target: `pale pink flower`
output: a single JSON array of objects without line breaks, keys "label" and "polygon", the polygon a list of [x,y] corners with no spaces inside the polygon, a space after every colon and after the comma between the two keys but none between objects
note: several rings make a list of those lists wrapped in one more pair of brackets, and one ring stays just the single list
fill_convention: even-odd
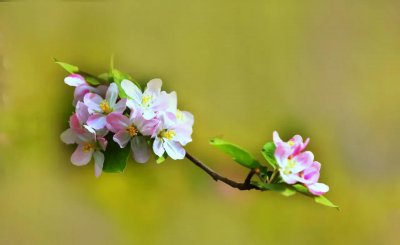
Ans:
[{"label": "pale pink flower", "polygon": [[149,136],[152,135],[158,122],[154,119],[150,120],[147,120],[143,118],[142,114],[135,111],[132,111],[129,118],[119,113],[112,113],[108,115],[107,120],[108,127],[111,131],[115,133],[113,140],[123,149],[130,142],[131,151],[134,158],[136,162],[143,163],[147,162],[150,156],[150,149],[145,136]]},{"label": "pale pink flower", "polygon": [[94,159],[94,164],[96,178],[100,176],[102,171],[104,160],[104,154],[101,152],[106,150],[107,145],[107,141],[104,137],[107,133],[107,131],[103,131],[102,134],[98,134],[91,128],[85,125],[84,128],[84,132],[76,133],[72,142],[72,138],[67,139],[69,140],[62,139],[65,143],[70,144],[76,143],[78,145],[71,157],[71,161],[74,165],[78,166],[82,166],[88,164],[91,160],[93,156]]},{"label": "pale pink flower", "polygon": [[327,192],[330,188],[326,185],[321,183],[317,183],[319,178],[321,166],[319,162],[314,161],[314,156],[312,152],[308,151],[302,152],[309,142],[308,138],[304,143],[301,136],[297,135],[287,142],[283,142],[276,131],[273,134],[274,143],[276,147],[275,154],[274,153],[277,162],[279,171],[283,181],[289,184],[293,184],[300,182],[306,186],[313,195],[321,195]]},{"label": "pale pink flower", "polygon": [[107,89],[107,86],[103,85],[100,85],[96,87],[94,87],[88,84],[84,78],[84,77],[78,74],[71,74],[64,79],[64,81],[67,85],[75,87],[73,105],[76,105],[78,101],[83,101],[84,96],[89,92],[99,94],[100,96],[104,96]]},{"label": "pale pink flower", "polygon": [[84,124],[85,124],[89,117],[88,109],[86,105],[78,100],[78,102],[76,106],[76,112],[70,117],[69,122],[70,128],[66,130],[61,134],[61,138],[64,143],[70,144],[75,143],[77,136],[77,134],[83,134],[85,131]]},{"label": "pale pink flower", "polygon": [[96,130],[104,129],[107,124],[106,119],[109,114],[113,112],[116,112],[121,114],[125,111],[126,107],[126,99],[122,99],[117,102],[118,96],[118,88],[115,83],[111,83],[106,93],[105,99],[98,95],[99,94],[89,93],[84,96],[84,103],[87,105],[89,113],[91,114],[86,124]]}]

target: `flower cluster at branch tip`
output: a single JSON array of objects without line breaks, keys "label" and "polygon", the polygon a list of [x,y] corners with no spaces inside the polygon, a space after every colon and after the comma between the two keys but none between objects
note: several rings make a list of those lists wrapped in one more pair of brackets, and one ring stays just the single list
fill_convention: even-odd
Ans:
[{"label": "flower cluster at branch tip", "polygon": [[[104,151],[107,151],[107,138],[116,142],[121,149],[130,145],[132,157],[137,163],[144,163],[148,161],[152,151],[159,157],[165,157],[166,155],[175,160],[184,158],[186,153],[183,147],[192,141],[191,137],[194,118],[191,113],[177,109],[177,96],[175,92],[168,93],[161,90],[162,82],[159,78],[150,80],[143,92],[136,84],[129,80],[122,80],[119,87],[116,83],[105,85],[93,86],[86,82],[84,77],[78,74],[71,74],[64,79],[66,84],[75,87],[73,104],[76,108],[69,121],[70,128],[61,134],[61,139],[64,143],[78,145],[71,157],[71,162],[75,165],[79,166],[88,164],[93,157],[95,165],[95,175],[100,177],[105,159]],[[125,96],[121,97],[121,91]]]},{"label": "flower cluster at branch tip", "polygon": [[283,142],[276,130],[273,134],[273,140],[276,147],[275,154],[274,153],[278,166],[280,175],[283,181],[289,184],[293,184],[300,183],[307,187],[310,193],[318,196],[324,194],[329,191],[329,187],[322,183],[318,183],[320,172],[321,164],[314,160],[314,156],[312,152],[308,151],[303,151],[309,143],[309,139],[308,138],[303,142],[302,136],[296,135],[287,142]]}]

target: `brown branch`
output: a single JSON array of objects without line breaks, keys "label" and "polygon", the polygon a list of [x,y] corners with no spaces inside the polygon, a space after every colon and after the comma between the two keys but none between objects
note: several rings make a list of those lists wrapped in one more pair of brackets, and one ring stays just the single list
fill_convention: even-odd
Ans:
[{"label": "brown branch", "polygon": [[261,189],[259,187],[252,184],[251,183],[251,179],[254,175],[256,172],[255,170],[251,170],[243,183],[239,183],[223,176],[214,171],[206,165],[196,158],[191,155],[187,152],[186,153],[186,158],[204,171],[209,175],[216,181],[220,181],[234,188],[241,190],[250,190],[254,189],[259,190]]}]

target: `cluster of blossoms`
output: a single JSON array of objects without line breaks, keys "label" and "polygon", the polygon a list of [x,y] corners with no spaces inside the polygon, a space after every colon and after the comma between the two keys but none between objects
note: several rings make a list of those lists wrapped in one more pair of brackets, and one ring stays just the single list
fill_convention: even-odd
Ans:
[{"label": "cluster of blossoms", "polygon": [[293,184],[300,183],[306,186],[310,193],[319,196],[324,194],[329,191],[329,187],[322,183],[318,183],[320,172],[321,164],[314,160],[314,156],[312,152],[308,151],[303,151],[309,143],[309,138],[303,142],[302,136],[296,135],[287,142],[283,142],[276,130],[273,134],[273,140],[276,147],[275,154],[274,153],[282,180],[288,184]]},{"label": "cluster of blossoms", "polygon": [[[64,79],[66,84],[75,87],[73,104],[76,109],[69,121],[70,128],[61,134],[61,140],[67,144],[74,144],[78,145],[71,157],[71,162],[75,165],[81,166],[89,163],[93,157],[95,168],[95,175],[100,176],[105,158],[104,153],[107,149],[108,141],[113,139],[122,149],[130,145],[132,158],[139,163],[144,163],[148,161],[152,151],[159,157],[168,156],[173,159],[183,159],[186,153],[183,147],[188,143],[192,141],[191,137],[194,120],[192,113],[178,110],[177,105],[177,97],[175,92],[168,93],[160,90],[163,82],[159,79],[153,79],[147,83],[147,86],[143,92],[136,84],[128,80],[122,80],[120,84],[113,83],[107,85],[91,86],[80,74],[72,74]],[[125,95],[121,98],[121,92]]]}]

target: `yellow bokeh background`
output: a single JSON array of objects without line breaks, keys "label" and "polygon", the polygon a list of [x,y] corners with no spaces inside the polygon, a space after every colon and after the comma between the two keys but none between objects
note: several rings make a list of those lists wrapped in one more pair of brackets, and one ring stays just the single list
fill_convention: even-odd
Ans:
[{"label": "yellow bokeh background", "polygon": [[[400,106],[400,2],[395,0],[331,1],[238,1],[184,0],[150,1],[0,1],[0,244],[395,244],[399,241],[400,219],[399,140]],[[216,136],[239,144],[261,159],[260,147],[272,139],[272,131],[277,129],[285,140],[296,133],[311,138],[309,147],[322,164],[321,180],[332,188],[326,196],[341,207],[340,211],[315,204],[312,200],[298,195],[288,198],[270,192],[238,191],[217,183],[187,160],[165,162],[157,166],[153,158],[148,164],[141,165],[130,162],[123,174],[103,174],[98,180],[94,176],[93,164],[83,167],[75,167],[68,161],[74,147],[64,145],[59,138],[71,113],[72,89],[62,82],[66,72],[52,62],[53,57],[75,64],[87,71],[97,74],[107,71],[111,54],[115,54],[115,66],[144,83],[154,77],[162,77],[165,89],[178,91],[179,107],[195,114],[193,141],[186,149],[223,174],[238,180],[243,180],[247,172],[209,144],[208,140]]]}]

